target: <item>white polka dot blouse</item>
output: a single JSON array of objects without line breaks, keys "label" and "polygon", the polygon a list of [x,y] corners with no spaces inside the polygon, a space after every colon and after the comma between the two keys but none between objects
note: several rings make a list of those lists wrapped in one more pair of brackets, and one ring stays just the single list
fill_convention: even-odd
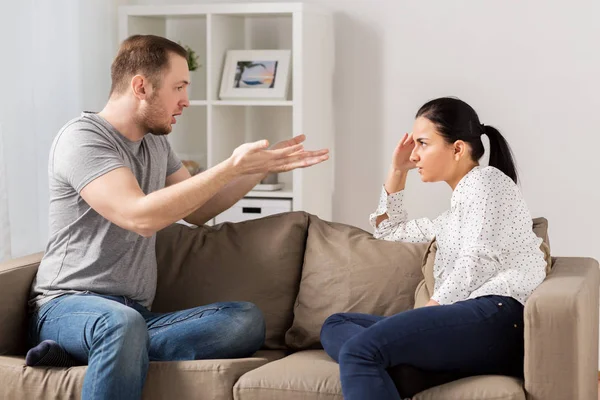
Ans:
[{"label": "white polka dot blouse", "polygon": [[[443,305],[487,295],[500,295],[514,298],[523,304],[545,277],[546,262],[540,247],[542,240],[533,233],[531,215],[518,187],[509,177],[495,167],[477,167],[471,170],[457,185],[451,196],[451,208],[433,220],[425,218],[408,220],[403,204],[403,191],[388,195],[383,187],[377,211],[370,215],[370,222],[374,229],[374,237],[383,240],[419,243],[431,241],[435,236],[438,246],[434,267],[435,288],[432,299]],[[376,217],[386,213],[390,217],[376,226]]]}]

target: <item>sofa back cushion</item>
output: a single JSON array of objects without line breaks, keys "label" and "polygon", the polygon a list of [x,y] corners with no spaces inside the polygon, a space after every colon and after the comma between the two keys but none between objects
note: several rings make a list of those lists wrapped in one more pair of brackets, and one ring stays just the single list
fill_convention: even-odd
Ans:
[{"label": "sofa back cushion", "polygon": [[289,347],[296,350],[315,348],[321,348],[319,337],[321,327],[326,318],[335,313],[344,312],[368,313],[387,316],[409,309],[413,307],[415,287],[422,278],[421,263],[426,244],[415,244],[378,240],[373,238],[372,234],[358,228],[338,223],[327,222],[311,215],[308,230],[308,235],[300,288],[294,309],[294,319],[291,327],[286,334],[286,342]]},{"label": "sofa back cushion", "polygon": [[[423,307],[429,300],[433,294],[434,288],[434,264],[437,251],[437,243],[435,239],[429,244],[424,254],[422,266],[423,280],[419,283],[415,292],[415,308]],[[532,229],[537,236],[543,239],[540,249],[542,250],[547,263],[546,272],[548,274],[551,268],[552,262],[550,253],[548,231],[548,221],[544,218],[535,218],[532,222]]]},{"label": "sofa back cushion", "polygon": [[258,305],[266,320],[266,334],[265,349],[285,349],[284,335],[292,322],[294,300],[297,295],[305,246],[308,222],[308,215],[301,212],[293,212],[237,223],[225,223],[214,227],[204,226],[193,229],[178,223],[166,228],[158,233],[156,246],[158,267],[157,293],[152,308],[156,312],[168,312],[223,301],[248,301]]}]

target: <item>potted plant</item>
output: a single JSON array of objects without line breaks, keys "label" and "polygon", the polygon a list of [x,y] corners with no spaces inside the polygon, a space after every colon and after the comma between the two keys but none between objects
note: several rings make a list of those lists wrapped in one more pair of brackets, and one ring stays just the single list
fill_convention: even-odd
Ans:
[{"label": "potted plant", "polygon": [[[186,50],[187,54],[187,62],[189,71],[192,72],[202,66],[198,62],[199,57],[196,53],[190,46],[186,45],[184,45],[179,42],[180,45]],[[188,90],[188,95],[190,99],[192,98],[191,91],[191,87],[188,87],[187,92]]]},{"label": "potted plant", "polygon": [[199,57],[193,49],[186,45],[184,47],[187,52],[187,59],[188,67],[190,71],[195,71],[200,66],[198,63],[198,59]]}]

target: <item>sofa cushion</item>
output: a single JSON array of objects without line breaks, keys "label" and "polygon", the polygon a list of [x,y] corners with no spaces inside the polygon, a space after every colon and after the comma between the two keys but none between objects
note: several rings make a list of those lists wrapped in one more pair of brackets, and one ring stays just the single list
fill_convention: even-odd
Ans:
[{"label": "sofa cushion", "polygon": [[548,233],[548,220],[542,217],[538,217],[533,219],[533,224],[532,228],[534,232],[538,237],[542,238],[544,243],[548,246],[548,250],[550,250],[550,245]]},{"label": "sofa cushion", "polygon": [[32,282],[36,274],[39,264],[42,258],[43,253],[39,253],[4,262],[0,264],[0,291],[5,299],[10,299],[10,301],[3,301],[0,305],[0,355],[16,355],[25,354],[26,348],[25,340],[27,337],[26,329],[27,307]]},{"label": "sofa cushion", "polygon": [[477,376],[465,378],[434,387],[417,394],[411,399],[416,400],[519,400],[525,400],[526,398],[523,387],[523,381],[516,378],[505,376],[490,375],[488,376]]},{"label": "sofa cushion", "polygon": [[[241,359],[164,362],[151,362],[142,398],[148,400],[173,399],[195,399],[199,400],[232,399],[232,389],[235,382],[245,373],[284,356],[284,351],[267,350],[256,353],[253,357]],[[26,367],[23,357],[5,357],[0,357],[0,398],[15,400],[76,399],[80,398],[86,366],[68,368]]]},{"label": "sofa cushion", "polygon": [[[286,357],[264,365],[243,375],[235,385],[233,391],[235,400],[320,400],[343,399],[339,374],[339,366],[323,350],[308,350],[295,353]],[[501,376],[480,376],[465,378],[428,389],[415,395],[412,400],[525,400],[522,381],[514,378]],[[408,378],[417,376],[414,371],[406,371],[402,373],[397,372],[391,376]],[[400,387],[401,383],[396,382],[396,386]]]},{"label": "sofa cushion", "polygon": [[322,350],[308,350],[298,352],[281,359],[262,366],[243,375],[235,385],[233,391],[235,400],[326,400],[343,400],[340,381],[338,364],[334,361]]},{"label": "sofa cushion", "polygon": [[433,294],[434,284],[434,275],[433,271],[435,258],[437,251],[437,242],[434,238],[429,244],[423,256],[422,267],[423,278],[416,288],[414,308],[424,307],[431,298]]},{"label": "sofa cushion", "polygon": [[354,312],[381,315],[392,315],[413,307],[415,287],[422,278],[421,261],[426,244],[416,244],[378,240],[373,238],[372,234],[358,228],[338,223],[327,222],[311,215],[308,230],[308,235],[300,288],[294,309],[294,319],[291,327],[286,334],[286,344],[293,349],[322,348],[319,339],[321,327],[326,318],[335,313],[344,312]]},{"label": "sofa cushion", "polygon": [[271,349],[285,349],[284,336],[293,319],[293,308],[298,289],[305,246],[308,221],[308,213],[293,212],[237,223],[225,223],[214,227],[204,226],[194,229],[178,224],[174,224],[158,233],[156,247],[158,266],[158,280],[156,296],[151,310],[159,312],[168,312],[223,301],[248,301],[256,304],[266,319],[266,336],[265,347]]},{"label": "sofa cushion", "polygon": [[[435,258],[437,251],[437,243],[434,238],[429,244],[424,254],[422,265],[423,280],[419,283],[415,292],[414,307],[419,308],[425,306],[433,294],[434,288],[434,281],[433,274]],[[544,254],[546,262],[546,273],[549,274],[552,264],[552,262],[549,245],[548,230],[548,221],[544,218],[534,218],[532,226],[534,233],[543,240],[540,248]]]}]

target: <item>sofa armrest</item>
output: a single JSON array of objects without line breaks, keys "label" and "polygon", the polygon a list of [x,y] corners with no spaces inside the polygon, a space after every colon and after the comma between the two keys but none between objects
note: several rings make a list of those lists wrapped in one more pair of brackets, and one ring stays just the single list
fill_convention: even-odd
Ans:
[{"label": "sofa armrest", "polygon": [[7,355],[22,354],[25,349],[27,334],[26,330],[27,308],[31,284],[35,276],[37,269],[42,258],[43,252],[0,263],[0,355]]},{"label": "sofa armrest", "polygon": [[600,274],[598,261],[590,258],[558,257],[554,262],[552,270],[545,280],[532,294],[525,305],[524,320],[525,357],[524,361],[525,387],[528,400],[597,399],[598,342],[599,316],[599,294]]}]

